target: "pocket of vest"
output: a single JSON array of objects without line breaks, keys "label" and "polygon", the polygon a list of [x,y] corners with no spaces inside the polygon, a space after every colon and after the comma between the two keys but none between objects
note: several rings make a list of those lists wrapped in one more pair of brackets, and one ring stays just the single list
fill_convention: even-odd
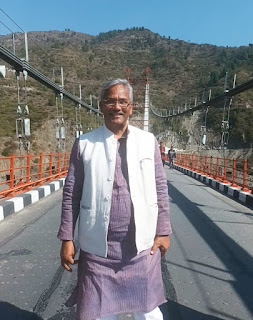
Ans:
[{"label": "pocket of vest", "polygon": [[152,158],[145,157],[147,158],[142,158],[140,161],[140,165],[141,169],[145,169],[144,168],[151,165],[152,163]]},{"label": "pocket of vest", "polygon": [[85,210],[90,210],[92,208],[89,206],[81,205],[81,208]]},{"label": "pocket of vest", "polygon": [[96,216],[95,212],[91,209],[84,206],[81,206],[80,211],[80,223],[82,220],[82,224],[88,226],[92,226],[94,225],[96,220]]}]

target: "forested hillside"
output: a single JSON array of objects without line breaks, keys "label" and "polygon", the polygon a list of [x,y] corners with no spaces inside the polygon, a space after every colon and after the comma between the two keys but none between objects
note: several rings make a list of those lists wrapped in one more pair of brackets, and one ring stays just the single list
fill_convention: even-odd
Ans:
[{"label": "forested hillside", "polygon": [[[153,105],[161,109],[168,109],[179,106],[187,101],[193,104],[196,96],[199,100],[208,98],[208,89],[212,88],[212,98],[223,92],[224,80],[225,73],[228,72],[228,88],[232,87],[233,75],[237,73],[237,85],[247,81],[253,77],[253,45],[249,43],[248,47],[219,47],[207,44],[201,45],[161,36],[143,28],[134,28],[123,30],[116,30],[94,36],[67,30],[63,32],[54,31],[46,32],[29,32],[29,63],[50,78],[55,77],[55,81],[60,85],[60,67],[63,67],[65,89],[78,95],[78,85],[81,84],[83,89],[83,99],[88,102],[90,93],[95,98],[99,96],[99,91],[103,82],[116,77],[125,78],[125,66],[131,69],[129,74],[130,80],[134,88],[134,102],[139,106],[144,105],[144,95],[146,76],[146,67],[150,68],[150,96]],[[249,147],[253,141],[253,128],[250,123],[253,118],[253,90],[249,90],[233,99],[230,118],[230,136],[229,143],[230,147]],[[29,78],[27,85],[29,90],[27,98],[29,107],[33,133],[39,132],[43,124],[48,120],[55,118],[55,104],[54,93]],[[0,136],[5,138],[7,144],[6,148],[11,152],[15,145],[11,148],[9,141],[15,137],[15,123],[17,103],[16,82],[14,72],[8,71],[6,79],[0,79],[1,119]],[[210,108],[207,119],[207,130],[219,138],[222,116],[222,104],[214,108]],[[70,128],[74,128],[75,120],[74,106],[67,101],[64,104],[64,114]],[[23,34],[16,34],[16,54],[20,57],[25,57]],[[152,117],[153,130],[157,133],[167,126],[171,123],[162,123],[156,117]],[[0,43],[12,51],[12,44],[11,35],[0,36]],[[186,143],[188,131],[194,128],[185,128],[182,137]],[[84,114],[84,128],[90,120],[89,115]],[[182,131],[179,120],[173,128],[177,131]],[[200,113],[198,124],[200,128],[203,115]],[[142,112],[140,107],[136,112]],[[0,64],[6,64],[1,60]]]}]

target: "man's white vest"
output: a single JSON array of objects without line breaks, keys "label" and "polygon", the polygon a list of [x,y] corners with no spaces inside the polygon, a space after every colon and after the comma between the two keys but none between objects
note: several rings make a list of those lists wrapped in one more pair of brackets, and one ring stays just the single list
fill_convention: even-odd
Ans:
[{"label": "man's white vest", "polygon": [[[80,151],[84,165],[84,175],[83,190],[80,208],[79,233],[79,239],[81,250],[103,257],[107,257],[107,237],[110,215],[111,201],[116,161],[117,144],[117,140],[112,132],[104,126],[79,137]],[[134,210],[134,218],[136,230],[136,245],[138,253],[144,250],[152,247],[156,231],[157,220],[158,212],[155,176],[154,153],[155,140],[153,134],[128,125],[129,132],[127,139],[127,148],[126,146],[130,192]]]}]

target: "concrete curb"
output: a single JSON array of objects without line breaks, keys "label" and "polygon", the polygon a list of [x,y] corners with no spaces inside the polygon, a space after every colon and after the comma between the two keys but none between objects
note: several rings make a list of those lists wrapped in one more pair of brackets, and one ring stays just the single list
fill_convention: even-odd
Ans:
[{"label": "concrete curb", "polygon": [[60,189],[64,186],[65,181],[65,177],[55,180],[49,183],[34,189],[18,195],[12,198],[0,202],[0,221],[4,219],[8,216],[19,211],[32,204]]},{"label": "concrete curb", "polygon": [[212,178],[208,177],[204,175],[177,165],[173,165],[175,169],[184,173],[194,178],[195,179],[200,181],[220,192],[225,194],[234,199],[253,208],[253,194],[247,193],[249,192],[244,192],[240,190],[237,188],[232,187],[228,184],[223,183]]}]

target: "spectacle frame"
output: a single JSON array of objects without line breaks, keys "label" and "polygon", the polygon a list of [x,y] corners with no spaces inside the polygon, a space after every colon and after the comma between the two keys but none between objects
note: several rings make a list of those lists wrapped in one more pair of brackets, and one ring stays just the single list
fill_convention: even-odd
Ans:
[{"label": "spectacle frame", "polygon": [[125,109],[132,103],[122,99],[117,100],[111,99],[104,99],[103,102],[106,107],[111,108],[115,107],[115,106],[117,102],[122,109]]}]

